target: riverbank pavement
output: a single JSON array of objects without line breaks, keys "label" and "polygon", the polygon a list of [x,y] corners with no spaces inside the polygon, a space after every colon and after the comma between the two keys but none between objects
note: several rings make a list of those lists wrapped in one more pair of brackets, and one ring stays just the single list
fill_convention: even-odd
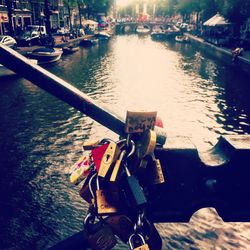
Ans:
[{"label": "riverbank pavement", "polygon": [[[231,50],[228,48],[222,46],[218,46],[216,45],[205,41],[203,38],[192,35],[192,34],[187,33],[184,35],[186,35],[190,38],[194,40],[203,44],[206,44],[210,46],[213,46],[219,50],[231,56],[232,54]],[[241,56],[239,56],[240,59],[246,63],[250,65],[250,50],[243,50],[243,52]]]}]

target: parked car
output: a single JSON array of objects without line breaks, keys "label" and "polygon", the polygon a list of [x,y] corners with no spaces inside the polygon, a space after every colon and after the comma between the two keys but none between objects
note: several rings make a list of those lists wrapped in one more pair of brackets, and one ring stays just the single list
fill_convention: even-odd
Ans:
[{"label": "parked car", "polygon": [[16,48],[17,47],[17,43],[15,39],[10,36],[4,35],[0,35],[0,43],[12,48]]},{"label": "parked car", "polygon": [[31,46],[37,44],[39,44],[41,37],[43,37],[47,35],[45,26],[33,25],[29,25],[24,32],[23,32],[16,38],[18,45],[23,46]]}]

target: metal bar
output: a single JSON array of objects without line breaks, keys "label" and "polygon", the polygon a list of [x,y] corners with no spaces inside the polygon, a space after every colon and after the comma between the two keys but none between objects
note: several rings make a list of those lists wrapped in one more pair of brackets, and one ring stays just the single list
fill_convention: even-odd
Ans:
[{"label": "metal bar", "polygon": [[0,62],[1,64],[29,80],[36,85],[70,105],[111,130],[116,133],[122,136],[125,136],[124,128],[125,124],[123,119],[116,114],[105,107],[97,103],[91,98],[67,82],[63,80],[51,73],[37,65],[31,63],[28,59],[12,49],[0,44]]},{"label": "metal bar", "polygon": [[[205,207],[214,207],[217,211],[224,221],[250,221],[250,202],[249,198],[250,190],[250,169],[248,165],[250,161],[250,135],[222,136],[217,144],[210,150],[205,153],[199,153],[189,138],[180,137],[168,138],[168,143],[162,148],[157,148],[155,155],[161,162],[166,182],[164,184],[152,186],[149,190],[149,206],[148,215],[151,220],[155,222],[188,222],[193,213],[199,209]],[[96,103],[89,97],[71,85],[38,66],[31,64],[27,59],[11,49],[4,46],[0,45],[0,63],[23,76],[37,85],[90,117],[120,135],[124,135],[124,121],[116,115]],[[144,173],[144,178],[148,177]]]}]

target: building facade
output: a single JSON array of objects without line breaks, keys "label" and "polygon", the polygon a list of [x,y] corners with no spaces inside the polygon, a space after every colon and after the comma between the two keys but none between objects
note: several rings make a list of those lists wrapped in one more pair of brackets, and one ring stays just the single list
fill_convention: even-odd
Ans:
[{"label": "building facade", "polygon": [[[32,23],[32,14],[30,6],[30,3],[26,0],[16,0],[12,2],[12,17],[13,29],[17,32],[23,28],[24,27]],[[0,34],[8,34],[9,30],[9,24],[8,26],[9,20],[8,13],[6,5],[4,0],[0,0]]]},{"label": "building facade", "polygon": [[[13,28],[16,35],[21,30],[22,30],[28,25],[32,24],[39,25],[45,25],[44,4],[44,0],[11,0],[12,8],[12,18]],[[65,26],[66,18],[64,13],[63,0],[49,0],[50,17],[50,21],[51,29],[54,30],[62,26]],[[0,0],[0,34],[9,34],[9,21],[8,12],[6,4],[6,0]]]}]

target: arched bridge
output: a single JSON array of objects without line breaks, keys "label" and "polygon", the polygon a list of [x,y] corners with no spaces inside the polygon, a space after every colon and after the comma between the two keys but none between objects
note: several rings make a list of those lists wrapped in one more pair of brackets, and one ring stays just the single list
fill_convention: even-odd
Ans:
[{"label": "arched bridge", "polygon": [[118,33],[131,32],[135,32],[137,28],[137,27],[142,26],[146,28],[148,28],[152,31],[154,28],[159,27],[163,27],[161,28],[166,29],[169,25],[168,23],[162,22],[161,23],[157,22],[124,22],[122,23],[117,23],[115,27],[116,32]]}]

